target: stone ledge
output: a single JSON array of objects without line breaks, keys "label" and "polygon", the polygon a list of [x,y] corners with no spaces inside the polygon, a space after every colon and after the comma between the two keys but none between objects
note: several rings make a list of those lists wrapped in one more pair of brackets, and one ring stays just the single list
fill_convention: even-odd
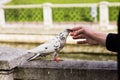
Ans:
[{"label": "stone ledge", "polygon": [[29,54],[26,52],[28,50],[24,49],[11,48],[5,47],[0,47],[0,70],[10,70],[16,67],[16,66],[20,65],[25,62],[26,62],[26,58],[27,59],[31,56],[33,55],[31,54],[27,55]]},{"label": "stone ledge", "polygon": [[14,79],[27,80],[117,80],[117,62],[111,61],[90,61],[74,60],[66,60],[58,62],[53,61],[49,61],[45,60],[43,61],[35,60],[37,61],[32,61],[28,63],[28,62],[23,64],[23,65],[18,66],[15,70],[13,76],[14,74]]},{"label": "stone ledge", "polygon": [[63,69],[95,69],[110,70],[117,70],[117,62],[113,61],[95,61],[81,60],[67,60],[56,62],[56,61],[42,60],[44,61],[35,60],[37,61],[32,61],[24,63],[24,64],[19,66],[19,67],[30,68],[48,68]]}]

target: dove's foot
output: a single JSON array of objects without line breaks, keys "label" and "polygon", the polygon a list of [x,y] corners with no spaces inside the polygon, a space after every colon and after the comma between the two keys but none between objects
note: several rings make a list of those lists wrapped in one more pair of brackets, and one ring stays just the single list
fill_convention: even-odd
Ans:
[{"label": "dove's foot", "polygon": [[60,58],[58,57],[56,57],[52,60],[58,62],[60,61],[64,61]]}]

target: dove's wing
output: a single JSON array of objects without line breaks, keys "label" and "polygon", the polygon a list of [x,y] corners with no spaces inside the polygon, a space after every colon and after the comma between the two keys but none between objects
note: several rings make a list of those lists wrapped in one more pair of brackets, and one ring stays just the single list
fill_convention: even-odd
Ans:
[{"label": "dove's wing", "polygon": [[28,51],[29,53],[33,53],[36,54],[29,59],[30,60],[31,60],[39,56],[45,56],[51,53],[57,52],[56,53],[58,52],[60,47],[60,43],[58,39],[54,38],[48,42],[45,43],[35,48]]}]

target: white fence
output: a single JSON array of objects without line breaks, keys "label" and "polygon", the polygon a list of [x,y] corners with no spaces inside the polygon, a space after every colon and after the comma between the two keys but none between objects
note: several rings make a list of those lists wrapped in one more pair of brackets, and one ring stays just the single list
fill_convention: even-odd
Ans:
[{"label": "white fence", "polygon": [[39,5],[41,4],[29,5],[7,5],[3,6],[5,5],[0,5],[0,26],[5,26],[6,22],[5,23],[5,18],[4,9],[8,9],[21,8],[43,8],[43,25],[46,26],[53,26],[54,21],[53,23],[52,10],[52,8],[56,8],[56,7],[60,8],[59,7],[63,8],[70,7],[68,8],[73,7],[90,7],[94,9],[92,10],[91,11],[91,17],[92,15],[95,19],[96,22],[96,13],[97,15],[96,7],[99,7],[99,24],[101,27],[105,27],[109,28],[109,6],[119,6],[120,8],[120,2],[118,3],[113,2],[115,3],[113,3],[105,2],[102,2],[98,3],[94,3],[80,4],[55,4],[47,3],[43,4]]}]

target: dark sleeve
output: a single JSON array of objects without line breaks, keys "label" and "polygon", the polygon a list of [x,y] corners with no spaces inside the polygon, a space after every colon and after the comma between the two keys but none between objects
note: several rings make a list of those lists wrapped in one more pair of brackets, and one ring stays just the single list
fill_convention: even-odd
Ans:
[{"label": "dark sleeve", "polygon": [[106,39],[106,48],[111,51],[115,52],[119,52],[120,50],[120,36],[117,34],[115,34],[109,33]]}]

